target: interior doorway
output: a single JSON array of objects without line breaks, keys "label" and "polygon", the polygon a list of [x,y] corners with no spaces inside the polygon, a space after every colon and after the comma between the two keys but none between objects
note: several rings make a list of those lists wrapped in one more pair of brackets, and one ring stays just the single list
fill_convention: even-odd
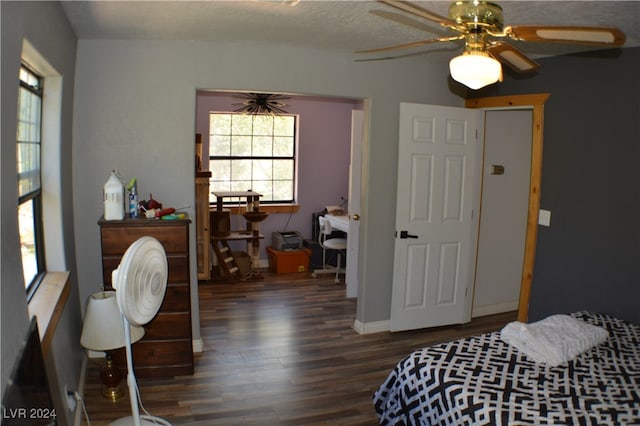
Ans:
[{"label": "interior doorway", "polygon": [[544,105],[550,96],[547,92],[540,94],[504,96],[470,99],[464,104],[468,108],[479,108],[487,110],[494,109],[531,108],[532,114],[531,163],[528,196],[528,205],[524,254],[518,306],[518,321],[527,322],[529,301],[533,276],[537,238],[538,217],[540,205],[542,167],[543,137]]},{"label": "interior doorway", "polygon": [[[327,206],[344,204],[348,208],[359,201],[361,197],[359,187],[351,189],[352,176],[362,176],[360,161],[351,170],[353,130],[353,110],[366,115],[366,100],[361,99],[298,94],[286,94],[285,108],[289,113],[298,115],[300,128],[296,150],[299,156],[296,164],[297,184],[297,195],[294,205],[271,205],[261,202],[260,209],[273,213],[260,226],[260,232],[265,236],[260,245],[260,255],[261,267],[268,267],[268,255],[265,251],[266,247],[271,245],[272,233],[283,231],[299,231],[305,240],[313,241],[313,214],[322,210]],[[196,133],[202,133],[203,158],[208,159],[208,116],[210,112],[229,112],[237,108],[238,99],[237,94],[244,91],[218,90],[198,90],[197,94],[196,113]],[[350,240],[355,243],[351,248],[351,265],[358,256],[358,236]],[[349,288],[349,297],[357,297],[357,285]],[[352,270],[357,270],[357,265]]]},{"label": "interior doorway", "polygon": [[519,297],[525,243],[531,156],[532,111],[528,109],[491,110],[484,113],[485,126],[483,156],[480,217],[472,313],[472,317],[476,317],[510,311],[517,310]]}]

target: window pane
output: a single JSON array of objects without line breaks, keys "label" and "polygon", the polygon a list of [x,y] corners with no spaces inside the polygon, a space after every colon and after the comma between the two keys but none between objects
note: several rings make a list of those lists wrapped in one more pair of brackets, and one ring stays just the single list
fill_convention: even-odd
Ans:
[{"label": "window pane", "polygon": [[273,160],[254,160],[252,163],[253,171],[252,169],[253,175],[253,181],[272,180],[272,170]]},{"label": "window pane", "polygon": [[232,115],[232,123],[231,134],[236,135],[252,135],[252,116],[248,115]]},{"label": "window pane", "polygon": [[231,114],[210,114],[210,133],[218,135],[229,135],[231,126]]},{"label": "window pane", "polygon": [[273,200],[293,200],[293,181],[289,180],[290,181],[273,181]]},{"label": "window pane", "polygon": [[253,135],[271,135],[273,132],[273,117],[269,115],[255,115],[253,123]]},{"label": "window pane", "polygon": [[252,142],[251,140],[251,136],[236,136],[232,136],[231,145],[232,143],[231,152],[231,156],[251,156],[251,146]]},{"label": "window pane", "polygon": [[292,180],[293,173],[294,161],[292,160],[273,160],[273,180]]},{"label": "window pane", "polygon": [[295,122],[293,116],[275,116],[274,119],[274,135],[281,136],[293,136],[295,129]]},{"label": "window pane", "polygon": [[293,137],[275,137],[273,141],[273,157],[293,157],[294,153],[294,146]]},{"label": "window pane", "polygon": [[17,143],[17,161],[18,183],[18,196],[21,197],[39,189],[40,187],[40,145],[36,143]]},{"label": "window pane", "polygon": [[251,190],[252,188],[252,182],[248,180],[246,181],[235,181],[231,182],[231,188],[230,190],[235,192],[240,191],[244,191]]},{"label": "window pane", "polygon": [[217,181],[224,181],[229,182],[231,162],[228,160],[210,160],[209,167],[212,174],[211,179],[212,182]]},{"label": "window pane", "polygon": [[[251,181],[251,160],[231,160],[231,172],[230,176],[232,181]],[[250,185],[241,190],[245,191],[252,186]]]},{"label": "window pane", "polygon": [[21,197],[39,189],[40,187],[40,156],[41,98],[23,87],[19,87],[17,138],[17,150],[18,196]]},{"label": "window pane", "polygon": [[228,135],[210,135],[209,144],[209,154],[212,156],[229,156],[231,153],[231,137]]},{"label": "window pane", "polygon": [[272,196],[273,188],[272,190],[273,183],[271,180],[265,181],[254,181],[254,186],[253,190],[261,194],[262,194],[261,201],[273,201],[273,194]]},{"label": "window pane", "polygon": [[268,156],[272,156],[272,136],[255,136],[253,139],[253,156],[260,156],[264,157]]},{"label": "window pane", "polygon": [[33,200],[29,200],[19,205],[18,211],[19,221],[19,227],[21,250],[23,272],[25,284],[25,288],[29,286],[38,273],[38,268],[36,248],[34,212]]}]

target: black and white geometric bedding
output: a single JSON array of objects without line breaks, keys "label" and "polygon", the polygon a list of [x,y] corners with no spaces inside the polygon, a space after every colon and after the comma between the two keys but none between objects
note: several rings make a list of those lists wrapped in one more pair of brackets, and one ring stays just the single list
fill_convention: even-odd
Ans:
[{"label": "black and white geometric bedding", "polygon": [[381,424],[388,425],[640,425],[640,326],[601,314],[578,312],[571,316],[608,330],[609,338],[603,343],[581,354],[575,359],[557,367],[533,363],[516,349],[501,340],[500,331],[428,347],[414,352],[398,364],[374,395],[374,406]]}]

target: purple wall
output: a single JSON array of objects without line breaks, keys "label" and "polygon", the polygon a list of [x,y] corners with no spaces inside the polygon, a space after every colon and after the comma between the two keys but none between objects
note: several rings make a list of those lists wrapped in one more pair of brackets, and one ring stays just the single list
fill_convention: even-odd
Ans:
[{"label": "purple wall", "polygon": [[[271,245],[271,235],[273,231],[300,231],[305,239],[311,238],[312,220],[312,213],[323,210],[325,205],[338,205],[342,203],[341,197],[348,199],[351,127],[351,110],[363,110],[363,102],[359,100],[338,98],[303,96],[294,96],[284,102],[288,105],[284,108],[290,113],[299,115],[298,165],[298,185],[296,202],[301,207],[296,214],[271,214],[260,226],[260,232],[266,237],[261,243],[261,259],[267,259],[265,247]],[[203,158],[208,159],[209,112],[233,111],[241,101],[228,92],[197,92],[196,133],[201,133],[203,138]],[[235,215],[232,219],[232,228],[237,228],[241,222],[239,217]]]}]

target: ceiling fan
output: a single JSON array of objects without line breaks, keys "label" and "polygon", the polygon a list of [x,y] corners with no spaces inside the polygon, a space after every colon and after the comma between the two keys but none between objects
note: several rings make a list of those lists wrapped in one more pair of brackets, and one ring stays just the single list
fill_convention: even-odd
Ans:
[{"label": "ceiling fan", "polygon": [[[623,46],[625,39],[625,34],[615,27],[562,26],[542,25],[530,25],[504,26],[502,7],[493,2],[474,0],[456,1],[450,5],[447,18],[409,1],[378,0],[382,3],[421,19],[434,22],[454,33],[453,35],[379,48],[361,50],[355,53],[374,53],[418,47],[436,43],[464,40],[465,45],[464,52],[450,61],[450,69],[452,78],[473,89],[478,89],[502,79],[501,63],[519,73],[533,72],[540,68],[539,64],[511,44],[499,39],[533,42],[579,44],[592,46],[611,47]],[[406,19],[398,15],[396,20],[391,13],[378,13],[378,15],[406,23]],[[380,59],[392,59],[392,56]]]}]

